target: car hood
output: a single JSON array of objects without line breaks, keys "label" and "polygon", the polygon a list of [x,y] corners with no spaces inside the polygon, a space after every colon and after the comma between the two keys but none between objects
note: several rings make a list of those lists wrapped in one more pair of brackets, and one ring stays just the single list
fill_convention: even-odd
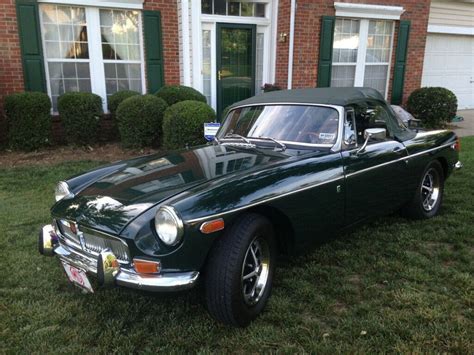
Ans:
[{"label": "car hood", "polygon": [[81,224],[115,234],[119,233],[129,222],[149,208],[171,197],[188,189],[215,179],[221,179],[230,175],[236,175],[245,174],[282,161],[290,157],[290,153],[277,152],[267,149],[248,149],[230,146],[216,145],[210,145],[186,150],[173,152],[166,154],[146,156],[117,164],[117,169],[104,176],[100,177],[76,194],[73,199],[59,201],[52,209],[53,216],[77,221]]}]

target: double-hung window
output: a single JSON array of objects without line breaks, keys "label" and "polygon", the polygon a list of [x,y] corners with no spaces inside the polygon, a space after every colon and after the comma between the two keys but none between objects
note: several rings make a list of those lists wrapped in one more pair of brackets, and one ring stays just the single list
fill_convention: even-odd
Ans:
[{"label": "double-hung window", "polygon": [[366,86],[376,89],[384,96],[386,96],[389,75],[394,23],[393,21],[382,20],[341,18],[337,18],[335,24],[331,86],[336,87]]},{"label": "double-hung window", "polygon": [[134,10],[100,9],[98,8],[59,5],[51,4],[40,4],[40,14],[48,92],[52,100],[53,111],[57,111],[57,100],[60,95],[66,92],[93,92],[102,97],[105,109],[107,105],[107,97],[120,90],[133,90],[141,93],[144,92],[144,72],[141,32],[141,13]]}]

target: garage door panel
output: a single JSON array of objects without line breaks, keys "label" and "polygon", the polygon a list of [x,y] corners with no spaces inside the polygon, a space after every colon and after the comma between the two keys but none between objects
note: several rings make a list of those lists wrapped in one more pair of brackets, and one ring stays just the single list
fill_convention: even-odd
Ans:
[{"label": "garage door panel", "polygon": [[458,99],[458,106],[460,109],[467,108],[474,108],[474,36],[449,35],[439,34],[429,34],[427,39],[424,62],[422,82],[422,86],[439,86],[448,88],[455,93]]}]

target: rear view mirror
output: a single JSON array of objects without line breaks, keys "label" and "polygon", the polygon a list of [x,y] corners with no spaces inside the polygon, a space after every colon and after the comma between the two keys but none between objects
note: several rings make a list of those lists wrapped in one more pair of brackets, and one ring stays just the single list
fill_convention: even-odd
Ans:
[{"label": "rear view mirror", "polygon": [[421,127],[421,120],[413,118],[412,118],[408,120],[408,127],[411,129],[416,129]]}]

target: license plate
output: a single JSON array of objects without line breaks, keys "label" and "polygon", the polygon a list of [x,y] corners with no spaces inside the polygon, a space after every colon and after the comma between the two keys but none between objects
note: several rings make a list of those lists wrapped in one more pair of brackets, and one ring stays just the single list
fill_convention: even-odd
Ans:
[{"label": "license plate", "polygon": [[85,272],[84,271],[69,264],[65,262],[62,262],[66,274],[71,282],[82,289],[90,293],[94,292],[91,284]]}]

